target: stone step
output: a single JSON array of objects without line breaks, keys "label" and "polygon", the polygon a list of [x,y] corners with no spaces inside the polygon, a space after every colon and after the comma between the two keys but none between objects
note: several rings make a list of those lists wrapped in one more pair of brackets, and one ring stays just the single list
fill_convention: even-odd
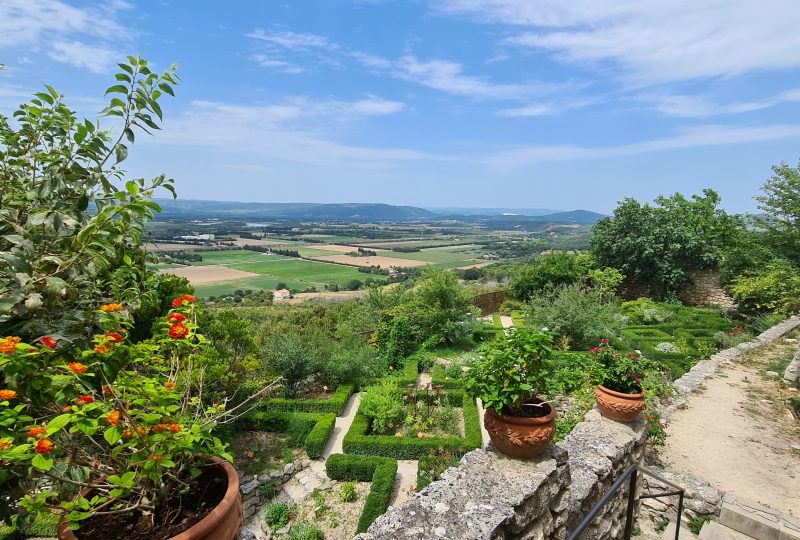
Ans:
[{"label": "stone step", "polygon": [[[662,533],[661,540],[675,540],[675,531],[676,525],[674,521],[670,521],[670,522]],[[679,538],[680,540],[687,539],[692,539],[696,538],[694,534],[687,528],[685,521],[682,520]]]},{"label": "stone step", "polygon": [[719,520],[720,524],[758,540],[800,540],[800,519],[780,512],[751,501],[734,496],[728,492],[723,499]]},{"label": "stone step", "polygon": [[749,536],[729,528],[715,521],[710,521],[705,523],[700,532],[699,537],[700,540],[754,540]]}]

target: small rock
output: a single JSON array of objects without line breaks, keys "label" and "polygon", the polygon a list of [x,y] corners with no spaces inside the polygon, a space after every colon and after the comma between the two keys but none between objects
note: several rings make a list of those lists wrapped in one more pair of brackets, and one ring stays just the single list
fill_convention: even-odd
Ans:
[{"label": "small rock", "polygon": [[295,472],[295,467],[293,463],[290,463],[285,465],[283,471],[284,475],[290,475]]},{"label": "small rock", "polygon": [[239,534],[239,540],[257,540],[256,534],[247,529],[242,529]]},{"label": "small rock", "polygon": [[769,378],[776,378],[778,377],[778,373],[774,371],[766,371],[765,375]]},{"label": "small rock", "polygon": [[444,527],[436,527],[438,528],[434,529],[434,534],[438,537],[443,537],[445,536],[447,531]]}]

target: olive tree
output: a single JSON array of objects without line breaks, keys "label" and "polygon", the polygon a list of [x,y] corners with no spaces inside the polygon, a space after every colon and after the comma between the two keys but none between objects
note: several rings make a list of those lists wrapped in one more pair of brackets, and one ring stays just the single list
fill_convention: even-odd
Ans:
[{"label": "olive tree", "polygon": [[113,129],[79,117],[65,104],[63,95],[48,85],[8,118],[0,114],[0,335],[16,334],[32,340],[47,333],[67,343],[91,334],[94,307],[103,300],[118,302],[135,311],[142,297],[152,293],[157,276],[147,268],[148,258],[141,248],[141,237],[145,221],[161,209],[150,199],[159,187],[174,192],[172,181],[163,175],[150,179],[127,179],[121,165],[128,155],[128,147],[140,133],[158,130],[163,115],[159,101],[165,94],[173,96],[173,86],[178,83],[174,65],[160,74],[151,72],[144,58],[130,56],[115,76],[116,82],[105,91],[110,100],[99,116],[117,120]]}]

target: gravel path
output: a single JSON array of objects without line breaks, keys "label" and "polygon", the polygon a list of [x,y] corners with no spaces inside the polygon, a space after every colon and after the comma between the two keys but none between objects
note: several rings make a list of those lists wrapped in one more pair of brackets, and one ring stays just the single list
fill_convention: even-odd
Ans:
[{"label": "gravel path", "polygon": [[673,412],[667,427],[667,444],[658,454],[668,469],[677,472],[687,472],[703,478],[719,489],[782,511],[800,515],[800,453],[794,448],[800,448],[800,432],[795,421],[788,416],[784,405],[786,389],[782,389],[775,380],[764,378],[761,374],[768,362],[783,355],[791,355],[796,344],[779,337],[776,342],[747,353],[740,363],[722,362],[715,376],[705,381],[705,390],[687,395],[685,408]]},{"label": "gravel path", "polygon": [[322,459],[323,461],[332,454],[337,453],[343,453],[342,444],[343,439],[352,424],[355,415],[358,409],[360,402],[359,394],[353,394],[350,398],[341,416],[337,417],[334,428],[326,446],[322,453]]}]

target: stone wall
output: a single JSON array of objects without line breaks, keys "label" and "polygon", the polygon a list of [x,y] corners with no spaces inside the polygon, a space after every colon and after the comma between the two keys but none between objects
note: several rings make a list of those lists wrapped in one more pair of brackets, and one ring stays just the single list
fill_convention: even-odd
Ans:
[{"label": "stone wall", "polygon": [[472,303],[480,309],[480,315],[484,316],[492,314],[498,311],[500,307],[506,298],[506,291],[500,290],[476,295]]},{"label": "stone wall", "polygon": [[[676,474],[657,467],[649,466],[651,470],[663,478],[685,488],[683,514],[681,520],[685,523],[694,518],[701,517],[712,519],[719,516],[722,504],[724,493],[718,490],[706,481],[690,474]],[[643,510],[662,521],[675,522],[679,498],[675,496],[669,497],[642,499]],[[674,491],[672,487],[646,475],[643,480],[642,492],[646,494],[653,494]]]},{"label": "stone wall", "polygon": [[[727,310],[734,309],[738,306],[721,286],[719,274],[712,270],[704,270],[691,273],[690,278],[692,285],[689,289],[679,295],[680,299],[688,305],[701,306],[708,306],[715,305]],[[626,278],[620,286],[618,293],[624,298],[630,300],[642,297],[650,297],[652,292],[647,285],[633,278]]]},{"label": "stone wall", "polygon": [[[593,409],[566,439],[557,445],[552,445],[539,457],[529,460],[518,460],[505,457],[492,449],[472,451],[463,457],[458,467],[447,470],[440,479],[425,488],[399,507],[391,508],[374,522],[367,532],[355,538],[362,540],[386,540],[414,538],[440,538],[474,540],[493,539],[552,540],[565,537],[607,490],[627,466],[642,461],[646,426],[642,419],[628,425],[603,418]],[[585,539],[608,540],[619,538],[624,527],[626,486],[605,508],[584,535]]]},{"label": "stone wall", "polygon": [[792,383],[800,381],[800,347],[795,354],[792,360],[784,372],[783,377],[784,381],[788,383]]},{"label": "stone wall", "polygon": [[711,270],[696,271],[689,276],[692,282],[692,288],[680,295],[681,300],[687,304],[696,306],[715,305],[725,309],[734,309],[737,307],[734,301],[721,286],[719,273]]},{"label": "stone wall", "polygon": [[258,509],[260,501],[259,488],[264,484],[271,481],[275,482],[277,488],[290,480],[292,476],[309,466],[311,462],[309,459],[299,460],[286,464],[282,470],[256,475],[248,475],[238,470],[243,506],[243,512],[245,521],[254,516]]}]

